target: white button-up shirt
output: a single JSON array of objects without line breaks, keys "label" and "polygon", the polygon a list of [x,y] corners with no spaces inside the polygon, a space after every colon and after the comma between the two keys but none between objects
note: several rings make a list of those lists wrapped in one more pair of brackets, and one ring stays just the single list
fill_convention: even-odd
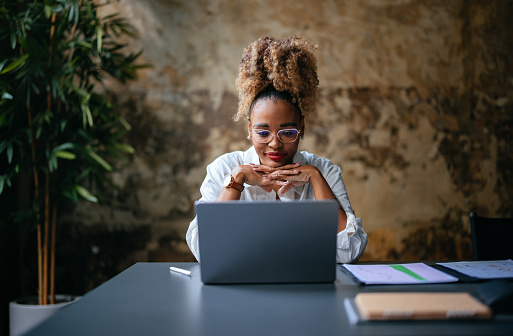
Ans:
[{"label": "white button-up shirt", "polygon": [[[325,158],[320,157],[305,151],[299,151],[294,155],[293,163],[299,162],[303,165],[312,165],[318,168],[331,188],[347,216],[346,228],[337,234],[337,263],[349,263],[357,261],[365,249],[367,242],[367,236],[362,227],[361,218],[355,218],[341,174],[341,168]],[[232,169],[238,165],[261,164],[258,155],[253,146],[246,151],[237,151],[225,154],[219,157],[207,166],[207,175],[200,189],[202,197],[197,202],[202,203],[215,202],[222,190],[224,177],[231,173]],[[308,183],[301,186],[294,187],[284,194],[277,194],[281,201],[300,200],[315,200],[312,184]],[[277,200],[275,191],[267,192],[258,186],[245,185],[245,189],[241,194],[240,201],[265,200]],[[190,249],[198,261],[200,260],[198,237],[197,217],[190,224],[186,235],[186,239]]]}]

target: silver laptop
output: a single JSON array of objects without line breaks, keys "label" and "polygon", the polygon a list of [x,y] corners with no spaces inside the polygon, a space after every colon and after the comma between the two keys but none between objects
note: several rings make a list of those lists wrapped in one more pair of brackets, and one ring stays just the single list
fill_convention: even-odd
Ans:
[{"label": "silver laptop", "polygon": [[331,201],[312,201],[276,202],[262,201],[248,202],[233,201],[229,202],[201,203],[196,205],[200,257],[201,277],[203,282],[207,284],[238,283],[307,283],[330,282],[335,281],[336,259],[336,238],[338,223],[338,203]]}]

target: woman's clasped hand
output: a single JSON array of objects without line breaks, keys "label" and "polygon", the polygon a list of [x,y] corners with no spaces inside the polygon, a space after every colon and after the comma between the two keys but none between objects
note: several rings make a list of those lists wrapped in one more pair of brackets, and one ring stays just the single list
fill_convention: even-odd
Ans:
[{"label": "woman's clasped hand", "polygon": [[260,177],[257,183],[253,184],[252,181],[247,181],[246,184],[256,185],[260,186],[264,191],[271,192],[274,188],[272,187],[279,187],[279,194],[284,194],[294,187],[303,185],[309,182],[313,172],[318,172],[317,168],[313,166],[307,165],[302,166],[301,163],[294,163],[275,168],[274,168],[261,164],[250,164],[253,171],[257,173]]}]

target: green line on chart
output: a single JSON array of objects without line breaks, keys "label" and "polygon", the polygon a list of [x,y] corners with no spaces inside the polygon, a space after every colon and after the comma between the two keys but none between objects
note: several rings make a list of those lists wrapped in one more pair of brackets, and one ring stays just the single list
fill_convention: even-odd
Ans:
[{"label": "green line on chart", "polygon": [[425,281],[426,279],[414,272],[402,265],[388,265],[391,267],[396,270],[404,273],[418,280]]}]

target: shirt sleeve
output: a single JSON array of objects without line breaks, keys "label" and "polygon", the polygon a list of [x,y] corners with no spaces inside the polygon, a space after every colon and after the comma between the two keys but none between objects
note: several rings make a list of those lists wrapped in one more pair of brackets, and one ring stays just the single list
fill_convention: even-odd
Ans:
[{"label": "shirt sleeve", "polygon": [[347,214],[346,212],[347,218],[346,228],[337,234],[337,246],[336,257],[337,263],[352,263],[357,261],[362,254],[368,242],[367,235],[363,229],[361,218],[357,218],[352,214]]},{"label": "shirt sleeve", "polygon": [[198,233],[197,222],[197,218],[195,217],[191,222],[188,228],[186,235],[186,239],[188,246],[198,262],[200,261],[199,250]]},{"label": "shirt sleeve", "polygon": [[332,164],[329,160],[325,160],[321,166],[324,171],[325,178],[331,188],[342,208],[345,212],[347,217],[346,228],[337,234],[337,244],[336,259],[337,263],[352,263],[357,261],[363,253],[368,241],[367,235],[363,229],[361,218],[356,218],[350,203],[344,183],[341,174],[341,169],[339,166]]},{"label": "shirt sleeve", "polygon": [[[223,187],[222,182],[225,175],[231,173],[232,165],[236,165],[237,163],[230,164],[231,158],[226,155],[224,155],[215,160],[211,164],[207,166],[207,174],[200,188],[200,190],[202,197],[195,203],[206,203],[215,202]],[[198,235],[197,216],[191,221],[186,234],[186,240],[189,247],[198,262],[200,261],[199,244]]]}]

